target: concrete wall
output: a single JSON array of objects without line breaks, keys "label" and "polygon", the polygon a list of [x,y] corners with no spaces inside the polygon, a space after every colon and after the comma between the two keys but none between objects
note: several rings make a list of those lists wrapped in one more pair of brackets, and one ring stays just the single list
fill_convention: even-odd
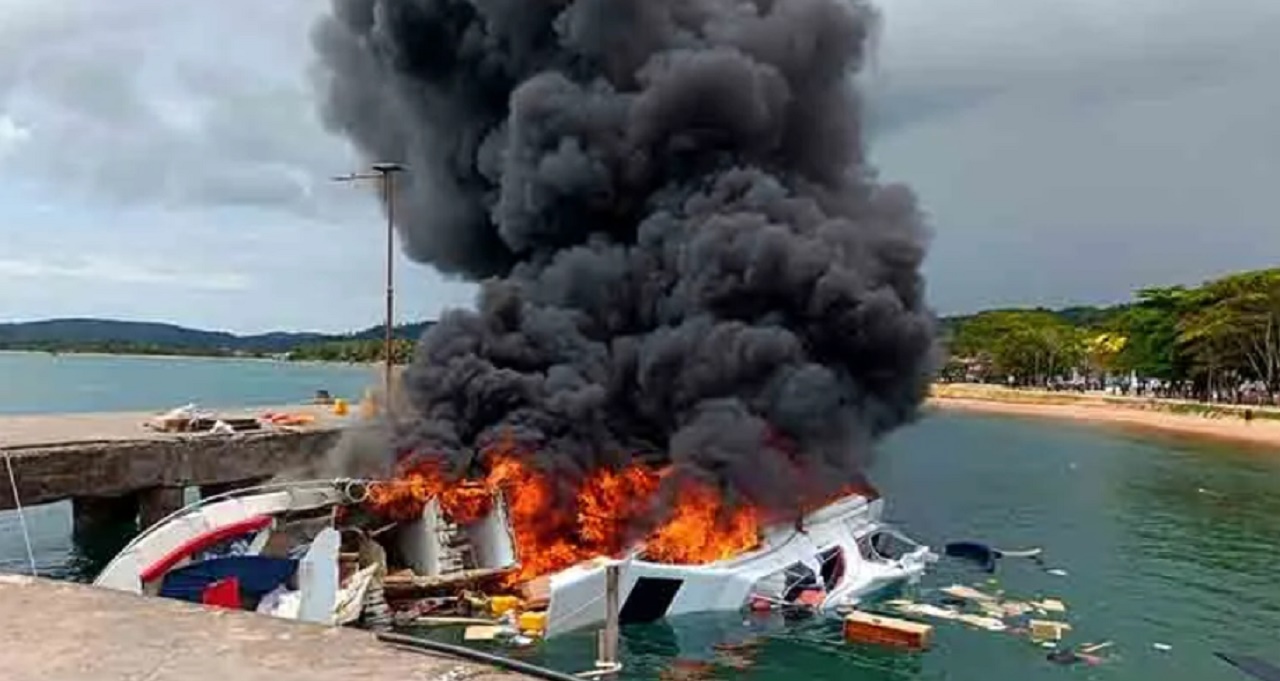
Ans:
[{"label": "concrete wall", "polygon": [[[4,449],[0,452],[10,457],[22,505],[31,505],[81,497],[112,498],[157,489],[215,485],[268,478],[290,469],[314,463],[337,441],[339,429],[321,429],[303,432],[281,432],[242,434],[233,437],[217,436],[90,442]],[[14,508],[14,502],[8,479],[0,478],[0,509]]]}]

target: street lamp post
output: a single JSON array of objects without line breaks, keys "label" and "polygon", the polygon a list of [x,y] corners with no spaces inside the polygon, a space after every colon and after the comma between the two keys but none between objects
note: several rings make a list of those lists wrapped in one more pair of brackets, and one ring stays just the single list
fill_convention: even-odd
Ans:
[{"label": "street lamp post", "polygon": [[386,400],[390,400],[392,386],[393,366],[394,284],[394,266],[395,174],[407,169],[401,164],[385,162],[371,165],[372,172],[350,174],[333,178],[335,181],[346,182],[374,179],[380,182],[387,217],[386,228],[385,294],[386,302],[384,332],[384,392]]}]

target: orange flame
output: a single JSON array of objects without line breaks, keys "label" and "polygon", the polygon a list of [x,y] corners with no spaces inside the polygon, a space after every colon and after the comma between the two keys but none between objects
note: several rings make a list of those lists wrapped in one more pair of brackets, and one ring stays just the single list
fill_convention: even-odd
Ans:
[{"label": "orange flame", "polygon": [[695,483],[686,483],[679,490],[677,501],[669,519],[652,534],[646,543],[646,557],[655,561],[679,564],[699,564],[728,559],[759,546],[759,515],[754,507],[748,505],[726,510],[712,488]]},{"label": "orange flame", "polygon": [[618,470],[602,469],[593,472],[574,490],[560,494],[548,475],[525,463],[528,454],[511,442],[503,442],[484,452],[489,471],[481,480],[451,481],[438,460],[423,456],[407,461],[393,481],[372,485],[368,506],[379,515],[398,522],[419,518],[425,505],[435,498],[452,521],[463,523],[478,520],[491,510],[495,493],[500,493],[505,501],[521,567],[510,582],[521,583],[600,556],[616,556],[628,550],[636,539],[643,539],[645,559],[678,564],[703,564],[732,557],[759,546],[760,516],[753,507],[726,508],[713,488],[690,480],[681,480],[666,520],[646,537],[635,537],[635,528],[654,513],[661,481],[670,470],[657,471],[639,464]]}]

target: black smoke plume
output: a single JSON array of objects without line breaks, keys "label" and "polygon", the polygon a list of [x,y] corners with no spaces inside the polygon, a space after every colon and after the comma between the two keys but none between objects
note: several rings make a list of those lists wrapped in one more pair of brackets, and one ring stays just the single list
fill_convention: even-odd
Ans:
[{"label": "black smoke plume", "polygon": [[401,239],[411,258],[483,284],[476,311],[449,311],[422,339],[404,381],[414,416],[398,428],[403,447],[439,451],[463,466],[485,441],[509,433],[534,446],[539,464],[569,479],[597,466],[622,464],[633,451],[654,454],[755,503],[777,506],[857,477],[878,437],[914,417],[927,389],[934,358],[934,325],[919,272],[927,234],[910,190],[876,183],[861,146],[862,114],[852,76],[861,66],[878,17],[865,3],[843,0],[338,0],[316,28],[326,124],[350,138],[368,159],[408,164],[397,206]]}]

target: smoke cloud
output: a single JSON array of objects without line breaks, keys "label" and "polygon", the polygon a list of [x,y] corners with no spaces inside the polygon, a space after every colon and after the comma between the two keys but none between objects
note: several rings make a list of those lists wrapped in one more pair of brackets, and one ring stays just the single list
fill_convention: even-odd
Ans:
[{"label": "smoke cloud", "polygon": [[532,445],[539,465],[567,479],[639,454],[659,457],[737,497],[777,507],[857,478],[879,437],[916,416],[935,363],[934,324],[919,271],[927,241],[923,218],[909,189],[877,183],[861,146],[862,114],[852,75],[862,67],[878,17],[867,4],[846,0],[337,0],[315,29],[326,125],[351,139],[369,160],[405,162],[397,210],[399,234],[410,257],[483,284],[476,311],[450,311],[424,335],[404,379],[412,415],[396,428],[400,448],[439,451],[463,468],[488,440],[512,434]]}]

